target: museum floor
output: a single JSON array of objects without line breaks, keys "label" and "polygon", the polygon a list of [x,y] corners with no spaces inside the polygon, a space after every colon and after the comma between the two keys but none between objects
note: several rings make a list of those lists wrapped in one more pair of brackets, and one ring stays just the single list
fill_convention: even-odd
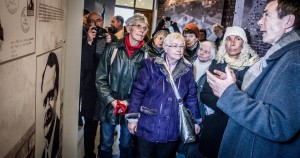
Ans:
[{"label": "museum floor", "polygon": [[[78,158],[83,158],[84,156],[84,141],[83,132],[84,134],[83,126],[79,126],[78,131],[78,139],[77,154]],[[119,158],[119,150],[118,146],[119,140],[118,142],[119,138],[119,135],[117,135],[113,138],[115,139],[115,143],[113,145],[113,158]],[[99,145],[100,135],[99,136],[100,132],[99,133],[100,126],[98,126],[97,133],[95,140],[95,153],[97,153],[97,146]],[[116,130],[119,131],[119,126],[118,127],[117,125]]]}]

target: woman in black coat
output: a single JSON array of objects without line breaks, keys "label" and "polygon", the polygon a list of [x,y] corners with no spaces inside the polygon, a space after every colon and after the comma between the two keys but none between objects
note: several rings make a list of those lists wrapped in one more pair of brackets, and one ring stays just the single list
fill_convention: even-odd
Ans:
[{"label": "woman in black coat", "polygon": [[[235,26],[227,28],[222,42],[216,57],[212,62],[208,70],[213,73],[214,70],[219,70],[223,72],[225,71],[225,67],[228,66],[233,70],[235,74],[237,79],[237,83],[241,86],[245,72],[247,71],[249,67],[257,61],[258,56],[251,47],[247,44],[247,38],[245,32],[242,28]],[[200,105],[204,106],[205,111],[200,113],[205,113],[205,116],[201,116],[203,119],[201,131],[201,135],[199,141],[199,149],[202,154],[209,158],[213,158],[218,157],[218,153],[220,145],[226,125],[228,120],[228,116],[217,107],[216,104],[218,100],[218,97],[214,95],[212,90],[206,80],[200,93]]]}]

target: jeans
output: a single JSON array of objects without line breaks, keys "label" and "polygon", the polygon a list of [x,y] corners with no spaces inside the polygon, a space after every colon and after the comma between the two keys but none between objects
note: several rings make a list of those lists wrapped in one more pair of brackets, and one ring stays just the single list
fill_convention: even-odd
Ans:
[{"label": "jeans", "polygon": [[[116,125],[112,125],[108,123],[104,122],[101,122],[100,127],[100,143],[98,147],[98,157],[101,158],[111,158],[112,156],[112,146],[114,142],[114,132]],[[132,143],[131,134],[130,134],[126,124],[122,125],[120,125],[120,137],[119,142],[120,142],[119,146],[120,152],[120,158],[130,158],[132,153]]]}]

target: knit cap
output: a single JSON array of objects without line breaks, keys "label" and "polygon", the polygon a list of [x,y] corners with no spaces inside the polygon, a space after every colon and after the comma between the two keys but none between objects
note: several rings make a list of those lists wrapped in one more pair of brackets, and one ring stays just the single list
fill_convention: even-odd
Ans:
[{"label": "knit cap", "polygon": [[186,24],[183,30],[183,34],[186,33],[194,33],[198,39],[199,37],[199,33],[200,31],[197,25],[193,23],[189,23],[187,24]]},{"label": "knit cap", "polygon": [[249,42],[247,41],[247,37],[245,32],[244,29],[240,28],[242,27],[235,26],[231,26],[233,27],[227,27],[226,32],[225,32],[223,40],[226,40],[227,36],[228,36],[232,35],[241,37],[243,39],[244,43],[245,43]]}]

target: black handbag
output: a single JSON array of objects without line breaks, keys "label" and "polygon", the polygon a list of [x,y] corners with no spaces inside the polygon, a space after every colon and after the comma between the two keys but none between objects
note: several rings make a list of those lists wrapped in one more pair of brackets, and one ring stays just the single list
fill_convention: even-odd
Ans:
[{"label": "black handbag", "polygon": [[164,63],[164,65],[166,68],[169,74],[170,82],[179,104],[179,114],[180,122],[179,129],[180,137],[183,143],[190,143],[196,141],[195,127],[193,118],[191,113],[189,109],[184,106],[181,98],[179,94],[178,90],[176,86],[173,78],[167,67],[166,63]]}]

